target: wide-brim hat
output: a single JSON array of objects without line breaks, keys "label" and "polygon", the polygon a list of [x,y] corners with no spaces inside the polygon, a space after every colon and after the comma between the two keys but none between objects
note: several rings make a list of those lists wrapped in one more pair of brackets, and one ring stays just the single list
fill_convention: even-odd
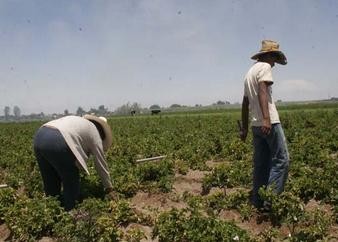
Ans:
[{"label": "wide-brim hat", "polygon": [[82,117],[90,121],[94,121],[98,123],[102,128],[105,135],[105,138],[102,140],[103,146],[104,151],[107,151],[112,144],[112,134],[111,129],[105,117],[99,117],[92,115],[87,114]]},{"label": "wide-brim hat", "polygon": [[267,53],[275,53],[277,57],[277,59],[276,61],[278,64],[285,65],[287,64],[287,59],[283,52],[279,50],[279,45],[276,41],[268,40],[263,40],[262,43],[262,47],[260,51],[256,54],[251,57],[251,59],[257,60],[259,57],[259,56],[263,55]]}]

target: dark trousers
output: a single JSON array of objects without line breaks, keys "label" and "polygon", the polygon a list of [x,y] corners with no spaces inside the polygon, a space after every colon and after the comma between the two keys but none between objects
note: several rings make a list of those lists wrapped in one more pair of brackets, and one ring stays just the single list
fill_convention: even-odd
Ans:
[{"label": "dark trousers", "polygon": [[[45,127],[41,127],[37,132],[34,139],[34,148],[35,154],[43,181],[45,194],[48,196],[58,196],[67,211],[75,207],[75,203],[79,196],[80,184],[79,169],[75,166],[76,158],[66,143],[61,133],[56,129]],[[63,196],[61,196],[61,183],[63,188]]]}]

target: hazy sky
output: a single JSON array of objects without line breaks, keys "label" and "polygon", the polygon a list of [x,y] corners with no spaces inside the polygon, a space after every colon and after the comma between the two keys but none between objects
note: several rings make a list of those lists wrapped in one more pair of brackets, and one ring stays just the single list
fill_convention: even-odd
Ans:
[{"label": "hazy sky", "polygon": [[156,103],[164,107],[176,103],[188,105],[201,104],[206,105],[221,100],[240,102],[243,94],[243,77],[254,62],[249,58],[260,50],[262,38],[277,40],[288,59],[288,65],[284,66],[276,65],[273,70],[275,82],[273,88],[275,99],[290,100],[322,99],[338,95],[338,0],[232,0],[82,0],[0,0],[0,115],[5,105],[11,106],[18,105],[23,113],[40,112],[50,113],[63,112],[66,108],[73,113],[80,106],[87,110],[103,104],[111,110],[128,102],[140,102],[144,108]]}]

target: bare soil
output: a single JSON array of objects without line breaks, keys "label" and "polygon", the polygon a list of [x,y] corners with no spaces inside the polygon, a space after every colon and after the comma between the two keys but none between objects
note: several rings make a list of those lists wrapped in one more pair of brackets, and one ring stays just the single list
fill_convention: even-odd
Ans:
[{"label": "bare soil", "polygon": [[3,241],[4,241],[10,237],[11,233],[11,232],[7,226],[6,224],[1,224],[0,227],[0,242]]},{"label": "bare soil", "polygon": [[185,192],[189,192],[189,193],[197,195],[201,194],[202,190],[202,181],[203,177],[209,172],[204,171],[190,170],[189,170],[187,174],[186,175],[176,174],[175,179],[173,186],[173,192],[177,194],[181,195]]}]

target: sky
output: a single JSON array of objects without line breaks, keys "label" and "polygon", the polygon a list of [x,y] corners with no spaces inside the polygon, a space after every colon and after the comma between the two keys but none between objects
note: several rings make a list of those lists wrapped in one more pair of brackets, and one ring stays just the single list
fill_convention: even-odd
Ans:
[{"label": "sky", "polygon": [[293,101],[325,99],[338,96],[338,1],[332,0],[158,0],[0,0],[0,115],[5,106],[19,106],[23,114],[36,113],[63,113],[65,109],[75,113],[79,105],[86,110],[103,105],[111,110],[129,102],[139,102],[144,108],[156,103],[165,107],[175,103],[183,105],[208,105],[220,100],[233,102],[242,102],[244,76],[254,62],[250,57],[259,51],[263,38],[277,41],[288,60],[287,66],[276,65],[273,69],[273,93],[275,100]]}]

